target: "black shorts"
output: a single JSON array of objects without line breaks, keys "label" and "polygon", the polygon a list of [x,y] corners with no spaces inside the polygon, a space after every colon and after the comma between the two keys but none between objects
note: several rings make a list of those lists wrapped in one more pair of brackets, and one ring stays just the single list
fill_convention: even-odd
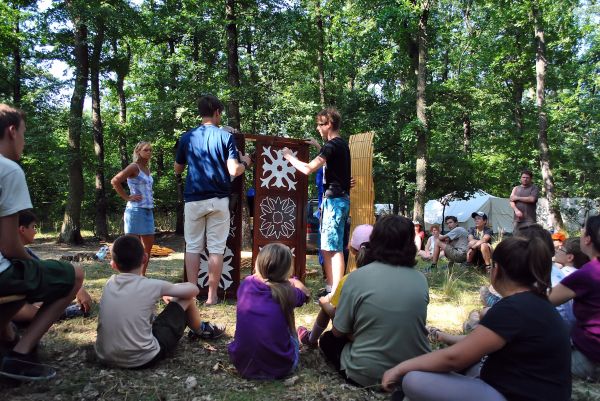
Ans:
[{"label": "black shorts", "polygon": [[145,368],[154,365],[157,361],[161,360],[174,351],[185,330],[186,324],[186,314],[183,308],[176,302],[170,302],[160,314],[156,318],[152,326],[152,333],[159,343],[160,349],[159,353],[149,362],[139,368]]},{"label": "black shorts", "polygon": [[31,259],[23,260],[15,259],[11,261],[11,266],[0,274],[0,296],[13,295],[25,295],[28,303],[38,302],[51,303],[66,296],[73,288],[75,281],[75,272],[73,267],[70,263],[53,260],[39,260]]}]

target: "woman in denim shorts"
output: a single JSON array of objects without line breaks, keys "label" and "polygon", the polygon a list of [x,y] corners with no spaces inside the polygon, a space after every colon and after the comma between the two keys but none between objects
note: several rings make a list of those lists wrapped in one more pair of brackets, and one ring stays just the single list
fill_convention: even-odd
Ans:
[{"label": "woman in denim shorts", "polygon": [[[149,167],[149,163],[151,156],[152,148],[150,142],[142,141],[135,146],[133,153],[133,162],[113,177],[111,181],[112,186],[122,199],[128,202],[124,214],[124,230],[126,234],[138,235],[143,244],[145,252],[148,258],[143,267],[143,275],[145,276],[148,263],[150,257],[151,249],[154,243],[154,236],[155,230],[153,212],[153,179],[150,173]],[[126,193],[122,185],[126,181],[129,188],[129,194]]]}]

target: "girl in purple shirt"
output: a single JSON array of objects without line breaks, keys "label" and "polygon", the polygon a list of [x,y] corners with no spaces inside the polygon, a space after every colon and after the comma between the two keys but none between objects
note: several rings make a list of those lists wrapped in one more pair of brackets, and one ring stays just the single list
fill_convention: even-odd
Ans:
[{"label": "girl in purple shirt", "polygon": [[549,298],[556,306],[573,299],[573,310],[576,321],[571,332],[572,347],[571,368],[573,375],[585,379],[600,380],[600,374],[600,228],[600,216],[593,216],[588,218],[585,225],[582,229],[580,240],[581,251],[589,257],[590,261],[577,270],[566,277],[558,285],[553,288]]},{"label": "girl in purple shirt", "polygon": [[237,295],[236,328],[234,340],[228,347],[230,359],[242,377],[249,379],[275,379],[282,378],[290,374],[296,369],[299,358],[299,344],[295,328],[294,308],[301,306],[309,300],[309,291],[298,279],[290,278],[292,271],[292,255],[288,247],[279,243],[272,243],[265,246],[257,256],[254,274],[245,278],[240,285]]}]

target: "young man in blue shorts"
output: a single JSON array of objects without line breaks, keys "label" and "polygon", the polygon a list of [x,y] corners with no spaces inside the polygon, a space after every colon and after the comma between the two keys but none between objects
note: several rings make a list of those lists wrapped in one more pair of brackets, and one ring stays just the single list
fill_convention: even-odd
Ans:
[{"label": "young man in blue shorts", "polygon": [[351,162],[350,151],[347,143],[340,135],[341,116],[337,109],[330,107],[319,112],[316,118],[317,128],[324,142],[317,156],[310,163],[305,163],[296,158],[287,147],[282,150],[284,156],[296,169],[304,174],[309,175],[324,166],[324,196],[322,204],[321,229],[321,251],[323,255],[326,278],[327,288],[332,294],[345,272],[344,253],[344,230],[349,214],[349,201],[351,174]]},{"label": "young man in blue shorts", "polygon": [[[23,112],[4,104],[0,104],[0,297],[21,296],[20,300],[0,304],[0,344],[7,352],[0,361],[0,375],[23,380],[33,380],[46,379],[56,375],[53,369],[37,364],[36,355],[32,352],[41,338],[75,297],[83,282],[84,273],[82,269],[63,262],[49,260],[45,261],[33,260],[24,247],[18,234],[18,215],[21,210],[33,208],[31,202],[23,171],[16,162],[20,159],[24,146],[25,121]],[[26,302],[43,302],[44,304],[31,323],[22,338],[18,337],[10,323],[12,318]]]}]

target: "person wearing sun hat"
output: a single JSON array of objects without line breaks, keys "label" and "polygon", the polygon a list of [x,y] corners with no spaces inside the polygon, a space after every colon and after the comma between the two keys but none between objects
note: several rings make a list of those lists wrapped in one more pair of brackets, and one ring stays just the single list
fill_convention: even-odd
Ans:
[{"label": "person wearing sun hat", "polygon": [[492,250],[491,243],[493,232],[491,228],[487,226],[488,216],[482,211],[472,212],[472,217],[475,222],[475,226],[468,229],[468,241],[467,262],[470,263],[481,260],[482,258],[485,265],[486,271],[490,269],[491,265],[491,254]]},{"label": "person wearing sun hat", "polygon": [[415,220],[413,222],[415,229],[415,240],[414,240],[416,248],[417,248],[417,252],[421,250],[422,249],[422,245],[425,237],[425,233],[422,229],[422,227],[419,221]]}]

